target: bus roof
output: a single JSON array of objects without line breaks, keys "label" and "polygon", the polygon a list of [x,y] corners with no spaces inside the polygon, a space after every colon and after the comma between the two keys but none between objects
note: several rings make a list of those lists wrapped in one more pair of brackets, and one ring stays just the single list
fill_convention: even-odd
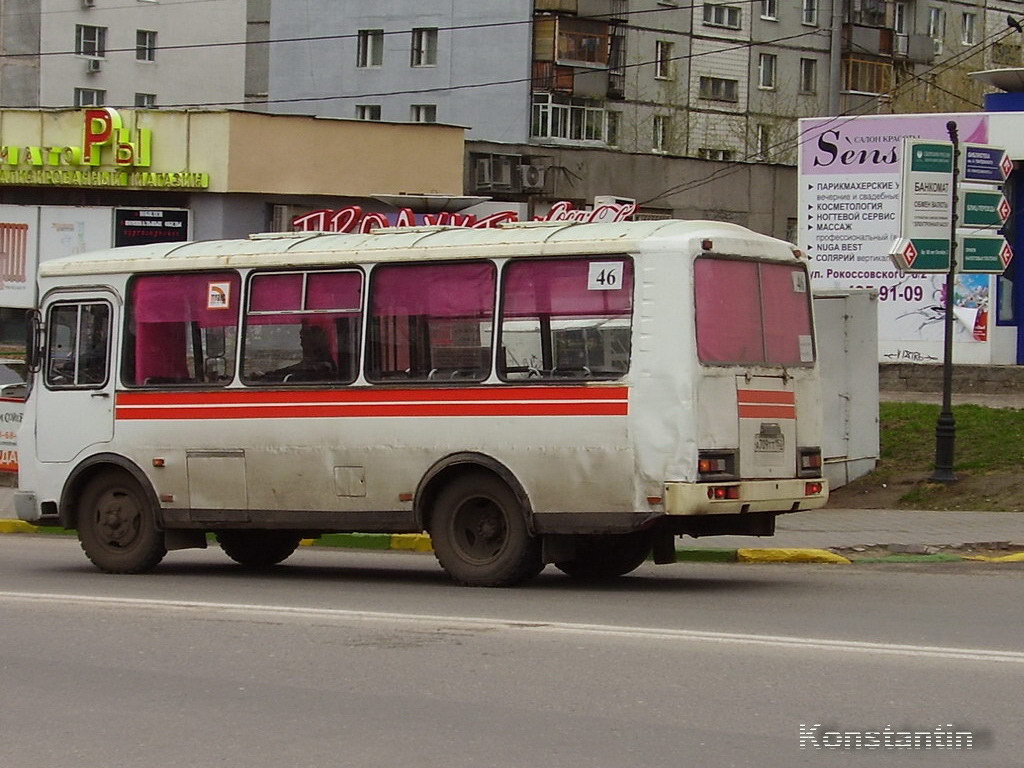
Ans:
[{"label": "bus roof", "polygon": [[783,241],[760,234],[731,223],[699,220],[659,220],[636,222],[599,223],[551,222],[520,222],[479,229],[449,226],[385,227],[363,234],[300,232],[254,234],[247,239],[187,241],[105,249],[41,262],[39,272],[41,277],[110,273],[161,272],[183,270],[322,265],[326,263],[348,264],[366,262],[637,252],[642,244],[664,239],[713,240],[715,253],[793,259],[793,246]]}]

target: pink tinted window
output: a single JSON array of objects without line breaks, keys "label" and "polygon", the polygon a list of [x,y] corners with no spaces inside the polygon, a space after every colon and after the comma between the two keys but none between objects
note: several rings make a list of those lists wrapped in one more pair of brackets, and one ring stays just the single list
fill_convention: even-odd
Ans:
[{"label": "pink tinted window", "polygon": [[140,276],[132,282],[129,294],[129,328],[123,375],[126,383],[131,385],[226,384],[231,378],[234,367],[241,280],[235,272]]},{"label": "pink tinted window", "polygon": [[698,357],[705,362],[732,363],[762,361],[764,356],[761,322],[761,309],[757,278],[757,264],[750,262],[703,258],[696,260],[694,266],[695,299]]},{"label": "pink tinted window", "polygon": [[811,320],[806,272],[800,267],[781,264],[766,264],[760,264],[761,287],[763,299],[763,320],[767,361],[773,364],[790,365],[813,363],[813,354]]},{"label": "pink tinted window", "polygon": [[339,272],[270,273],[254,275],[250,283],[249,305],[246,317],[241,378],[244,383],[257,386],[270,385],[347,384],[355,380],[358,369],[358,345],[361,326],[362,291],[362,273],[354,270]]},{"label": "pink tinted window", "polygon": [[633,264],[625,255],[598,257],[512,261],[505,268],[502,290],[502,315],[500,351],[501,375],[504,380],[541,381],[553,379],[612,379],[622,377],[629,369],[633,296]]},{"label": "pink tinted window", "polygon": [[697,345],[699,359],[705,363],[787,365],[811,364],[814,359],[808,286],[804,269],[796,265],[708,258],[695,261],[694,270]]},{"label": "pink tinted window", "polygon": [[495,293],[495,267],[489,262],[380,266],[372,273],[369,311],[367,378],[374,382],[412,381],[484,380],[489,372]]}]

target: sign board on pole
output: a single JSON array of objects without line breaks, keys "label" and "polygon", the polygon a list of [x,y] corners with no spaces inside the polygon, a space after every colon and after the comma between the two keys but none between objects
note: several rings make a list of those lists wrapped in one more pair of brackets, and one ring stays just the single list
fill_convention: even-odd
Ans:
[{"label": "sign board on pole", "polygon": [[1013,164],[1002,147],[969,143],[961,144],[960,172],[961,181],[968,182],[1000,184],[1004,182],[1012,170]]},{"label": "sign board on pole", "polygon": [[1009,203],[1001,192],[997,191],[965,189],[960,196],[959,225],[970,227],[1000,227],[1008,220],[1011,210]]},{"label": "sign board on pole", "polygon": [[899,236],[890,249],[889,253],[900,270],[919,272],[945,272],[949,270],[951,257],[950,233],[953,214],[953,191],[952,178],[954,155],[952,142],[905,138],[904,142],[901,179],[901,220]]},{"label": "sign board on pole", "polygon": [[1003,236],[996,234],[958,234],[959,271],[966,273],[1003,273],[1013,257],[1013,251]]}]

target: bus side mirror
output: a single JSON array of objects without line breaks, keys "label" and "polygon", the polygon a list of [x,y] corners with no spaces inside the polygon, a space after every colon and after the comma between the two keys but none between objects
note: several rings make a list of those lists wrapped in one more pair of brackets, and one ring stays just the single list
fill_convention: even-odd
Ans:
[{"label": "bus side mirror", "polygon": [[43,343],[41,313],[37,310],[29,310],[26,314],[26,354],[25,359],[28,372],[33,373],[39,370],[41,364]]}]

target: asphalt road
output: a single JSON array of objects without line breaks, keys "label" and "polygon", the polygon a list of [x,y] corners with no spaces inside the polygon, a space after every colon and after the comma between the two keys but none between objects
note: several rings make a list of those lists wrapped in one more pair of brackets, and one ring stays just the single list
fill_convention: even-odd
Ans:
[{"label": "asphalt road", "polygon": [[[144,766],[381,766],[502,766],[678,766],[929,765],[1008,766],[1024,763],[1020,694],[1024,680],[1022,566],[962,563],[891,566],[692,564],[648,566],[610,586],[583,586],[550,569],[528,586],[510,591],[452,587],[429,555],[301,549],[287,564],[266,575],[249,576],[216,550],[171,553],[153,575],[114,577],[92,570],[72,538],[0,536],[0,765],[4,768],[110,768]],[[930,749],[833,750],[833,731],[892,731],[971,732],[971,752]]]}]

